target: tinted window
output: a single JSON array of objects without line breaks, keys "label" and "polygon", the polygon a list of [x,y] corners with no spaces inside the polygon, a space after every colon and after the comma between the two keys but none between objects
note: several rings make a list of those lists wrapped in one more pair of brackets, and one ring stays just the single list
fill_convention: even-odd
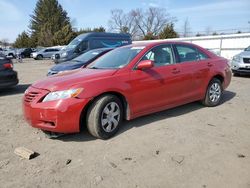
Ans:
[{"label": "tinted window", "polygon": [[102,53],[104,53],[105,50],[93,50],[89,51],[77,57],[78,58],[73,59],[74,61],[72,62],[76,61],[77,62],[81,61],[79,62],[86,62],[98,56]]},{"label": "tinted window", "polygon": [[129,44],[129,42],[125,40],[113,39],[93,39],[91,42],[91,48],[100,48],[104,47],[109,48],[113,48],[121,46],[127,44]]},{"label": "tinted window", "polygon": [[92,68],[109,69],[116,69],[121,68],[127,65],[144,47],[126,47],[122,48],[118,48],[102,56],[87,68]]},{"label": "tinted window", "polygon": [[142,59],[143,60],[150,60],[154,61],[155,66],[162,66],[172,64],[174,63],[173,55],[172,51],[171,46],[167,46],[163,45],[165,46],[159,46],[152,49],[148,52],[146,53]]},{"label": "tinted window", "polygon": [[66,49],[72,49],[79,45],[82,41],[82,39],[80,38],[76,38],[70,42],[66,47]]},{"label": "tinted window", "polygon": [[207,55],[201,52],[197,49],[191,46],[185,45],[176,45],[177,52],[179,57],[179,62],[184,62],[197,61],[205,59],[209,58],[207,56]]},{"label": "tinted window", "polygon": [[77,47],[75,50],[76,53],[82,52],[86,50],[87,50],[88,46],[88,42],[86,41],[82,41]]}]

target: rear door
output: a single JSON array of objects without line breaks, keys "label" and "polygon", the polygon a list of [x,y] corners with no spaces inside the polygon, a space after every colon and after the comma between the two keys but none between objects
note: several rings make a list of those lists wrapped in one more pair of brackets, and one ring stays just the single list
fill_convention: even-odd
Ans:
[{"label": "rear door", "polygon": [[180,66],[180,71],[182,75],[184,78],[183,83],[184,81],[183,90],[183,99],[186,100],[192,100],[192,99],[196,100],[196,99],[201,97],[201,93],[203,93],[204,88],[208,78],[210,71],[210,67],[209,60],[208,56],[200,51],[195,47],[191,45],[185,44],[176,44],[175,47],[176,52],[177,56],[177,60]]}]

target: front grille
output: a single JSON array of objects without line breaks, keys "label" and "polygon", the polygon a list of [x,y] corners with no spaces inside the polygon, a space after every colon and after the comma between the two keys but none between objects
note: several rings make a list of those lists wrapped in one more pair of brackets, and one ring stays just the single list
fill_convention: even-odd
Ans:
[{"label": "front grille", "polygon": [[250,65],[250,58],[243,58],[243,62],[245,63],[249,63]]},{"label": "front grille", "polygon": [[36,99],[40,94],[39,92],[28,92],[28,93],[24,95],[24,101],[30,103]]}]

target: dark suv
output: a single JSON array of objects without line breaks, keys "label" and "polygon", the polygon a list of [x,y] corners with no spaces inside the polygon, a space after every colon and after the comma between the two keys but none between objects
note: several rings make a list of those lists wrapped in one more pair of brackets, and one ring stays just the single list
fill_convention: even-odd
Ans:
[{"label": "dark suv", "polygon": [[18,81],[17,72],[13,70],[13,64],[11,60],[7,58],[3,55],[0,55],[0,89],[6,88],[17,85],[18,83]]}]

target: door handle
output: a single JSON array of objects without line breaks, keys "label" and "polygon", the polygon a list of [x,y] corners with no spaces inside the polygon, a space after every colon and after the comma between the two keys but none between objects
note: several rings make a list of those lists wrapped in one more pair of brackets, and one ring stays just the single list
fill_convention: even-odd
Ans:
[{"label": "door handle", "polygon": [[213,65],[213,64],[209,62],[208,64],[207,62],[208,67],[212,67]]},{"label": "door handle", "polygon": [[179,69],[175,68],[173,70],[172,68],[172,73],[175,74],[179,73],[181,71]]}]

